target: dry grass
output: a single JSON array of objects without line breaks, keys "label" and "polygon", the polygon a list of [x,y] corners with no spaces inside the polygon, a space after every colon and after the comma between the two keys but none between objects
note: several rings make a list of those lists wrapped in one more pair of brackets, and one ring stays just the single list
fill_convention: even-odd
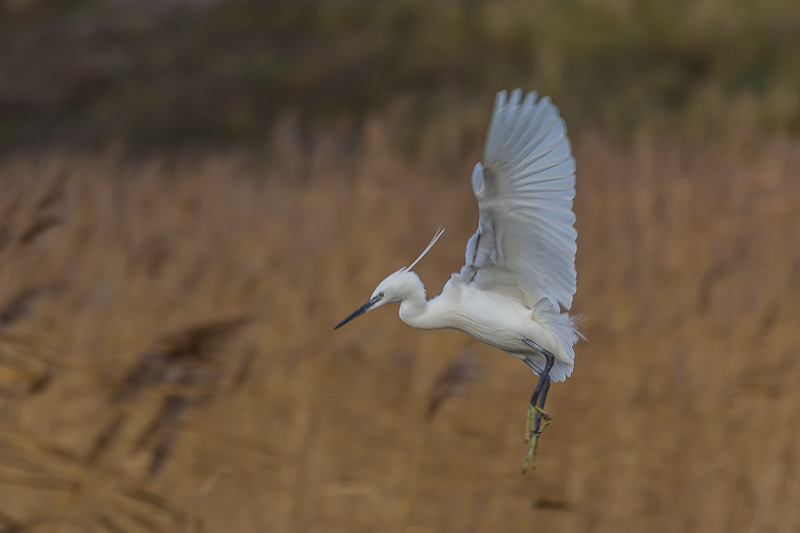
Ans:
[{"label": "dry grass", "polygon": [[112,153],[93,160],[65,154],[7,159],[0,168],[4,193],[0,202],[0,525],[7,530],[44,531],[593,531],[793,532],[800,529],[800,329],[800,181],[800,144],[788,138],[757,142],[746,135],[715,148],[642,139],[626,150],[597,135],[585,134],[575,148],[579,166],[579,287],[575,308],[589,342],[578,345],[575,375],[550,391],[549,408],[555,419],[542,440],[538,471],[521,478],[524,418],[534,378],[521,363],[456,332],[419,332],[404,326],[390,310],[374,313],[333,334],[332,325],[361,302],[384,275],[413,259],[439,225],[449,230],[418,269],[433,293],[457,267],[477,215],[467,180],[477,152],[443,144],[408,163],[390,154],[387,130],[374,124],[351,159],[337,157],[337,137],[316,139],[306,153],[288,133],[278,137],[264,165],[237,154],[126,163]]}]

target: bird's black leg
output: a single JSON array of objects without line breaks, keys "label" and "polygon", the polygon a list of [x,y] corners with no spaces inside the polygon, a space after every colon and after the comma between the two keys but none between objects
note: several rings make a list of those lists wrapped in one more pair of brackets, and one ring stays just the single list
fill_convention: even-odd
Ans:
[{"label": "bird's black leg", "polygon": [[536,412],[535,417],[535,424],[532,429],[536,432],[540,432],[541,419],[548,414],[543,409],[550,383],[549,373],[556,359],[553,354],[527,338],[521,340],[536,350],[544,356],[546,361],[545,366],[543,370],[536,367],[532,364],[528,363],[530,367],[540,374],[540,376],[530,401],[530,408]]},{"label": "bird's black leg", "polygon": [[539,428],[543,415],[548,422],[550,419],[549,415],[544,411],[544,407],[548,391],[550,387],[551,381],[548,375],[545,379],[544,383],[542,387],[541,392],[538,403],[536,407],[536,414],[538,418],[534,427],[534,431],[540,433],[543,428]]},{"label": "bird's black leg", "polygon": [[[545,402],[551,381],[549,375],[551,369],[555,361],[555,355],[528,339],[521,339],[527,344],[545,357],[545,369],[540,369],[526,360],[527,364],[539,374],[539,378],[529,404],[528,417],[526,427],[526,442],[530,445],[525,461],[522,473],[524,474],[530,463],[535,470],[535,460],[539,437],[550,420],[550,416],[544,409]],[[541,424],[544,418],[544,425]]]},{"label": "bird's black leg", "polygon": [[537,405],[540,394],[542,389],[543,381],[540,376],[540,378],[537,382],[536,386],[530,400],[530,405],[535,407]]}]

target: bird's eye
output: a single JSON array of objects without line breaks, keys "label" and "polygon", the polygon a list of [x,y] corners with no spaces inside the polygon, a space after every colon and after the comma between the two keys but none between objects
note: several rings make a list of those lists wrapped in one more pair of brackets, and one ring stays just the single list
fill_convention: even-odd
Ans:
[{"label": "bird's eye", "polygon": [[380,298],[384,298],[385,296],[384,292],[379,292],[378,297]]}]

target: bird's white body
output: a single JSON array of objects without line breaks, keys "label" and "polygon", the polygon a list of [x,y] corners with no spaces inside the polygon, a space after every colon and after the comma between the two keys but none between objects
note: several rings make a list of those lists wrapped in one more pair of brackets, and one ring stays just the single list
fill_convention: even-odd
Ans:
[{"label": "bird's white body", "polygon": [[525,339],[551,353],[555,361],[548,375],[554,381],[562,381],[572,373],[574,356],[573,345],[579,340],[574,319],[568,314],[576,287],[575,255],[576,245],[575,217],[572,206],[575,190],[575,165],[564,123],[548,98],[538,99],[536,93],[528,93],[523,101],[521,89],[510,93],[498,92],[482,162],[476,165],[471,182],[480,210],[480,226],[467,244],[465,266],[447,282],[440,296],[427,300],[422,282],[411,269],[430,249],[442,233],[437,235],[416,261],[390,275],[379,284],[369,301],[339,324],[337,328],[359,315],[388,303],[400,302],[400,319],[413,327],[423,329],[455,328],[523,360],[537,373],[542,373],[547,357]]},{"label": "bird's white body", "polygon": [[[538,368],[544,368],[544,357],[523,342],[523,338],[529,339],[556,355],[556,363],[550,373],[551,379],[561,381],[570,375],[573,366],[574,352],[572,347],[577,340],[574,322],[568,314],[555,312],[550,301],[545,299],[537,306],[530,307],[520,300],[496,292],[483,290],[464,282],[459,274],[453,274],[439,295],[427,301],[424,287],[417,274],[408,270],[401,270],[392,275],[391,284],[401,289],[392,299],[400,302],[399,316],[408,325],[418,329],[442,329],[449,328],[461,331],[484,343],[500,349],[520,359],[531,361]],[[386,286],[379,286],[375,294],[385,292]],[[392,303],[388,297],[385,303]]]}]

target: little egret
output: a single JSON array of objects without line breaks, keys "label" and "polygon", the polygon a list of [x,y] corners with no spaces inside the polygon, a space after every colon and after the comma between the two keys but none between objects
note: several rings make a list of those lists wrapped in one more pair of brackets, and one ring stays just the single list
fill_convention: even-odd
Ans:
[{"label": "little egret", "polygon": [[424,286],[418,275],[411,270],[426,254],[443,233],[441,229],[422,253],[410,266],[401,268],[380,282],[369,300],[337,325],[336,330],[358,316],[389,303],[399,302],[399,316],[407,325],[422,329],[454,328],[520,359],[540,376],[529,403],[525,435],[528,448],[522,472],[535,465],[539,437],[551,418],[544,408],[551,381],[563,381],[572,373],[575,346],[579,338],[575,317],[568,314],[576,288],[575,254],[577,233],[574,227],[575,163],[563,120],[549,98],[538,99],[535,92],[528,93],[523,100],[521,90],[517,89],[509,95],[504,91],[497,94],[482,162],[476,165],[472,174],[472,186],[479,205],[479,227],[467,244],[465,265],[448,280],[439,296],[427,301]]}]

